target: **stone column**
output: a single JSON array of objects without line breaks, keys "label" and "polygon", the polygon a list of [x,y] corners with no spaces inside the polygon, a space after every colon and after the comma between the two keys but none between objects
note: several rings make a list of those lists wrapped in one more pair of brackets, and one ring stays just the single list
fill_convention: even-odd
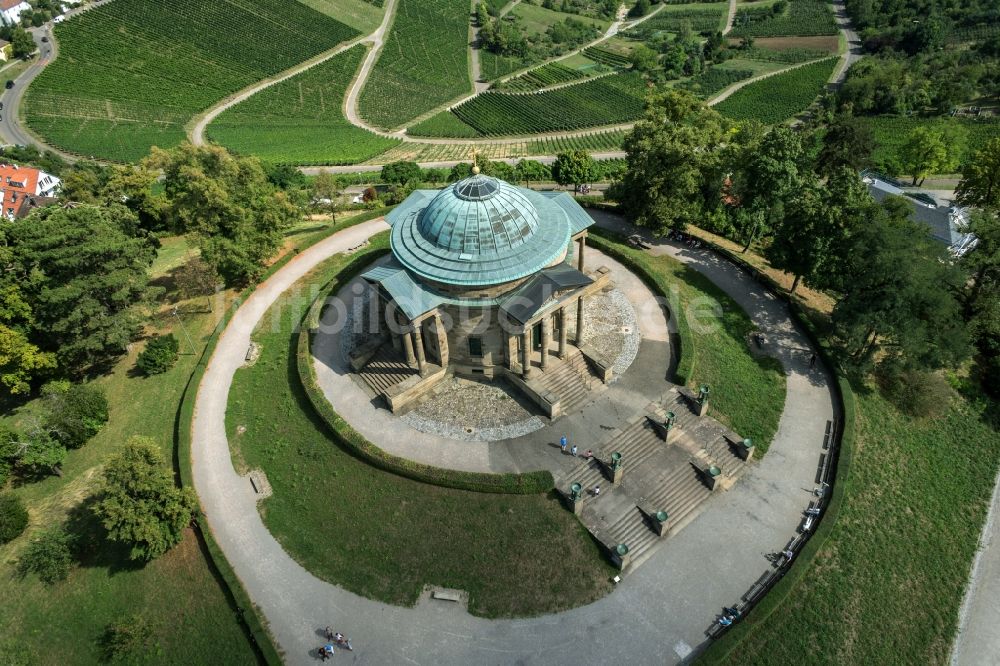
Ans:
[{"label": "stone column", "polygon": [[541,359],[540,366],[543,371],[547,368],[548,362],[547,360],[551,337],[551,316],[547,314],[542,317],[540,322],[541,330]]},{"label": "stone column", "polygon": [[423,374],[425,369],[426,361],[425,351],[422,337],[421,324],[417,322],[414,326],[412,334],[413,338],[413,343],[415,350],[418,373]]},{"label": "stone column", "polygon": [[513,371],[514,367],[517,362],[517,338],[509,333],[507,330],[503,330],[503,335],[505,355],[506,365],[507,369]]},{"label": "stone column", "polygon": [[580,272],[584,272],[585,265],[584,256],[585,240],[585,236],[581,236],[578,240],[578,269]]},{"label": "stone column", "polygon": [[403,332],[401,335],[406,362],[408,366],[412,367],[416,364],[416,360],[412,336],[411,332]]},{"label": "stone column", "polygon": [[434,323],[438,348],[438,354],[441,366],[447,368],[449,359],[449,348],[447,336],[447,332],[441,319],[440,311],[434,316]]},{"label": "stone column", "polygon": [[381,312],[381,305],[382,301],[377,287],[369,286],[370,294],[365,318],[366,324],[366,333],[370,333],[375,335],[379,335],[382,329]]},{"label": "stone column", "polygon": [[522,368],[522,376],[526,379],[529,377],[531,369],[530,357],[531,347],[531,326],[526,326],[521,336]]},{"label": "stone column", "polygon": [[578,347],[583,344],[585,331],[584,326],[584,296],[580,295],[578,299],[577,306],[577,320],[576,343]]},{"label": "stone column", "polygon": [[561,359],[566,359],[568,335],[566,311],[565,306],[558,311],[559,321],[559,338],[558,357]]}]

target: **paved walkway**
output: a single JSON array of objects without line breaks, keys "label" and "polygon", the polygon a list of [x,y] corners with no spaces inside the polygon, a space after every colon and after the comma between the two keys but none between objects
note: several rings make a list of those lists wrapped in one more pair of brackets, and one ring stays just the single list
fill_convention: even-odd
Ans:
[{"label": "paved walkway", "polygon": [[[787,371],[788,398],[770,451],[733,490],[713,497],[700,517],[661,548],[610,595],[590,605],[554,615],[521,620],[487,620],[470,616],[455,603],[423,600],[414,608],[400,608],[365,599],[315,578],[290,557],[264,526],[249,482],[233,470],[225,429],[225,411],[233,375],[243,361],[252,331],[271,303],[321,260],[355,246],[385,226],[378,220],[340,231],[297,256],[256,290],[237,312],[218,343],[199,388],[194,414],[192,459],[195,486],[212,532],[264,618],[289,664],[314,664],[319,628],[333,624],[353,637],[355,662],[375,664],[569,664],[611,662],[658,664],[678,662],[699,646],[722,606],[733,604],[769,566],[764,555],[782,549],[793,536],[809,499],[827,420],[833,418],[834,404],[826,372],[808,370],[808,341],[791,321],[785,305],[736,267],[713,254],[657,241],[653,251],[672,255],[708,276],[740,304],[774,344],[772,349]],[[604,226],[620,226],[620,220],[604,215],[598,221]]]},{"label": "paved walkway", "polygon": [[1000,614],[1000,525],[1000,472],[995,482],[992,500],[979,543],[979,550],[973,564],[967,591],[960,612],[958,634],[952,649],[951,666],[1000,666]]}]

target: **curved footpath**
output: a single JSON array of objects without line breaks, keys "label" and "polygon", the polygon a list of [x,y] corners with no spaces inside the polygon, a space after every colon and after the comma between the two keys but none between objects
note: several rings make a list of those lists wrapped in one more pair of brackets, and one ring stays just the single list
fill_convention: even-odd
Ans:
[{"label": "curved footpath", "polygon": [[[770,347],[786,369],[788,392],[779,428],[767,455],[730,491],[712,497],[697,520],[675,535],[610,595],[590,605],[557,614],[523,620],[488,620],[470,616],[457,604],[422,600],[415,608],[401,608],[362,598],[318,579],[297,564],[265,528],[249,481],[233,470],[225,429],[227,399],[234,373],[243,362],[252,331],[272,303],[308,271],[329,256],[356,246],[386,226],[378,219],[342,231],[307,249],[260,286],[235,314],[221,337],[199,386],[192,425],[192,459],[194,483],[213,534],[268,625],[288,664],[314,664],[320,629],[331,624],[351,636],[356,649],[350,656],[360,664],[457,664],[482,663],[571,664],[618,661],[637,665],[678,662],[698,647],[723,605],[732,605],[769,566],[763,555],[782,549],[793,536],[809,500],[827,421],[834,415],[834,399],[825,370],[808,371],[809,341],[793,324],[785,304],[729,262],[712,253],[656,241],[652,252],[674,256],[710,278],[736,300],[768,335]],[[602,214],[598,219],[601,226],[622,226],[620,219]]]}]

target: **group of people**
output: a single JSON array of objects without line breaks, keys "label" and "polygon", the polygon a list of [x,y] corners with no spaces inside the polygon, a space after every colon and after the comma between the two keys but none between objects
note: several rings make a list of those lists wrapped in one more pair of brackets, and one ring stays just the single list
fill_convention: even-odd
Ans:
[{"label": "group of people", "polygon": [[741,614],[739,610],[733,607],[724,607],[724,612],[720,617],[718,621],[721,626],[728,627],[741,617]]},{"label": "group of people", "polygon": [[700,248],[702,244],[700,240],[692,236],[677,230],[673,230],[667,234],[667,239],[682,243],[694,248]]},{"label": "group of people", "polygon": [[328,642],[319,648],[319,657],[324,661],[333,656],[335,647],[339,647],[345,649],[353,651],[353,648],[349,639],[340,632],[333,632],[328,625],[324,631],[325,638]]},{"label": "group of people", "polygon": [[[564,455],[568,451],[572,456],[577,457],[578,455],[578,448],[575,444],[568,448],[568,441],[565,435],[560,438],[560,448]],[[582,454],[582,457],[588,460],[593,457],[593,451],[589,449]]]}]

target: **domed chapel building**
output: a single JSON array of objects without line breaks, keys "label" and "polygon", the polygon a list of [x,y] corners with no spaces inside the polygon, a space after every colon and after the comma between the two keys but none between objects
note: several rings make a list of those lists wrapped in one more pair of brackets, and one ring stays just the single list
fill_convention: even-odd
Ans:
[{"label": "domed chapel building", "polygon": [[[584,312],[588,296],[607,287],[610,281],[607,267],[587,274],[583,251],[591,218],[567,192],[536,192],[482,174],[474,167],[472,175],[441,190],[417,190],[385,217],[390,226],[391,259],[367,270],[362,277],[371,290],[365,325],[376,336],[350,353],[353,370],[362,372],[374,359],[394,354],[412,373],[403,381],[379,388],[393,412],[403,410],[450,372],[460,376],[508,379],[553,418],[559,415],[560,396],[551,393],[543,375],[556,367],[571,364],[606,381],[610,378],[610,364],[584,344]],[[571,342],[569,328],[576,330]]]}]

